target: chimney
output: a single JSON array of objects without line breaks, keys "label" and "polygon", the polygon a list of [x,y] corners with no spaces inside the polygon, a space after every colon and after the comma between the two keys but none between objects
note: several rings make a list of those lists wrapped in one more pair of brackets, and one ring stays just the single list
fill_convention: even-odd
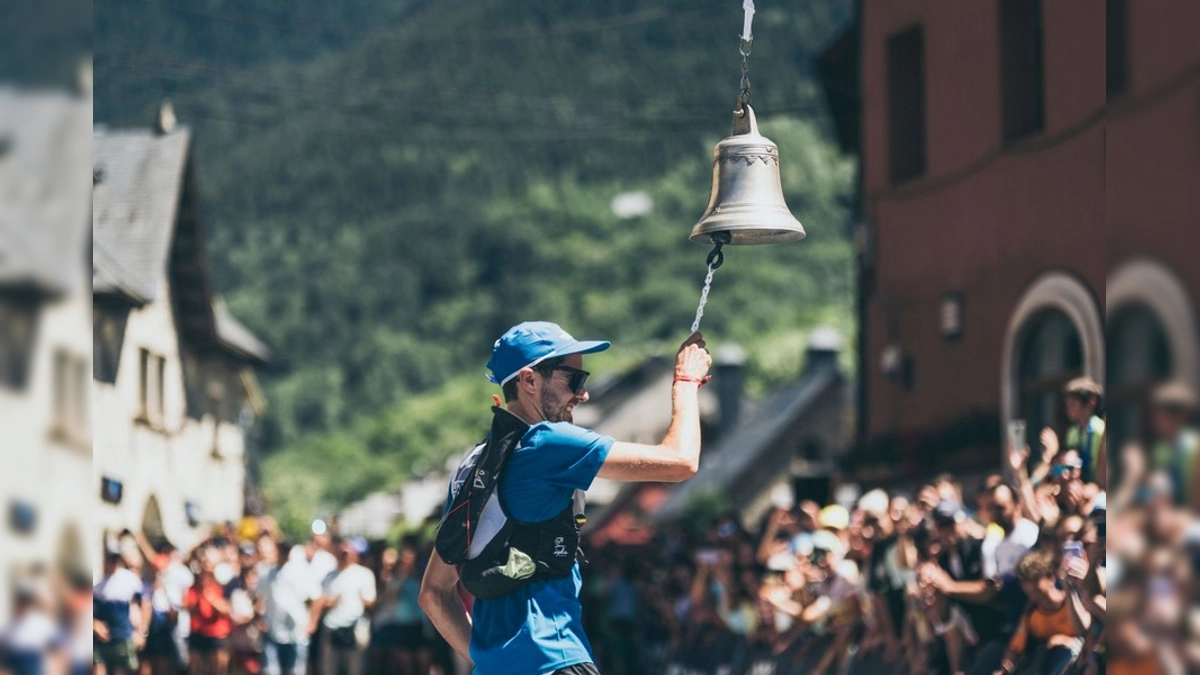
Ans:
[{"label": "chimney", "polygon": [[843,345],[842,336],[835,330],[826,326],[815,328],[810,334],[806,353],[807,357],[804,371],[805,375],[812,374],[818,370],[827,368],[836,370],[838,366],[838,357]]},{"label": "chimney", "polygon": [[177,120],[174,112],[172,102],[168,99],[164,99],[161,104],[155,122],[154,129],[157,134],[162,135],[170,134],[175,128]]},{"label": "chimney", "polygon": [[75,84],[75,90],[78,95],[85,98],[93,95],[93,63],[90,56],[80,62],[76,75]]},{"label": "chimney", "polygon": [[716,352],[714,382],[716,386],[719,410],[718,430],[722,434],[733,428],[738,422],[743,395],[743,385],[744,367],[747,357],[744,349],[735,343],[727,343]]}]

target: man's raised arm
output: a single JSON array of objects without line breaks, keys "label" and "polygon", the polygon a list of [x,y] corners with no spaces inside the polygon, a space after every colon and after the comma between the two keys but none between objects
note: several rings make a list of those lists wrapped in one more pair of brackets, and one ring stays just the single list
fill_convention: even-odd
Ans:
[{"label": "man's raised arm", "polygon": [[695,332],[683,343],[677,355],[672,393],[672,419],[663,441],[657,445],[615,442],[598,474],[599,477],[621,481],[652,481],[677,482],[693,477],[699,468],[700,446],[700,428],[698,387],[707,375],[712,363],[711,355],[707,352],[701,333]]}]

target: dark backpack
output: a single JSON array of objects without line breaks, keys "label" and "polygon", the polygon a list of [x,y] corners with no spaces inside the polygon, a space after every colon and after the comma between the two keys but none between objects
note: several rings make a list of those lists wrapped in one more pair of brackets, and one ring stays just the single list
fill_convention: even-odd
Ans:
[{"label": "dark backpack", "polygon": [[582,509],[582,496],[579,492],[553,519],[539,523],[524,523],[510,517],[497,487],[509,457],[530,426],[504,408],[494,407],[491,434],[469,453],[460,465],[451,483],[451,501],[439,525],[434,547],[445,563],[457,566],[464,586],[474,597],[486,599],[506,595],[536,579],[564,577],[571,573],[578,549]]}]

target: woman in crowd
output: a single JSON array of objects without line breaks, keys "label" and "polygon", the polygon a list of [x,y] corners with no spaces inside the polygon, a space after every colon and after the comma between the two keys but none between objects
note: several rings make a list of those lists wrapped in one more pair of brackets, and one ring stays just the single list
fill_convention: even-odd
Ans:
[{"label": "woman in crowd", "polygon": [[1091,624],[1091,616],[1083,607],[1075,589],[1064,589],[1055,552],[1048,550],[1040,550],[1026,555],[1018,565],[1017,572],[1023,590],[1030,600],[1030,604],[1023,616],[998,673],[1010,674],[1018,672],[1041,675],[1063,675],[1079,656],[1085,636]]},{"label": "woman in crowd", "polygon": [[373,613],[372,652],[373,673],[396,673],[400,675],[423,675],[430,670],[431,654],[423,634],[422,613],[418,601],[422,571],[419,567],[418,551],[414,540],[406,540],[398,552],[394,549],[385,549],[382,556],[379,601]]},{"label": "woman in crowd", "polygon": [[197,550],[196,561],[198,569],[194,584],[185,594],[183,606],[189,612],[191,629],[188,641],[189,660],[188,665],[189,675],[224,675],[228,673],[230,662],[229,640],[233,626],[231,605],[223,587],[216,579],[215,569],[221,560],[221,552],[216,548],[204,547]]}]

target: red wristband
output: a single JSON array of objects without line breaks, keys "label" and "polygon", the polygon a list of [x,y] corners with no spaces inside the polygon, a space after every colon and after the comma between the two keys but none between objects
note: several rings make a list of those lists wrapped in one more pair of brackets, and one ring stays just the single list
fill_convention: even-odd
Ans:
[{"label": "red wristband", "polygon": [[695,378],[687,376],[676,375],[673,382],[674,383],[682,382],[695,383],[699,386],[702,386],[711,380],[711,376],[706,376],[702,378]]}]

